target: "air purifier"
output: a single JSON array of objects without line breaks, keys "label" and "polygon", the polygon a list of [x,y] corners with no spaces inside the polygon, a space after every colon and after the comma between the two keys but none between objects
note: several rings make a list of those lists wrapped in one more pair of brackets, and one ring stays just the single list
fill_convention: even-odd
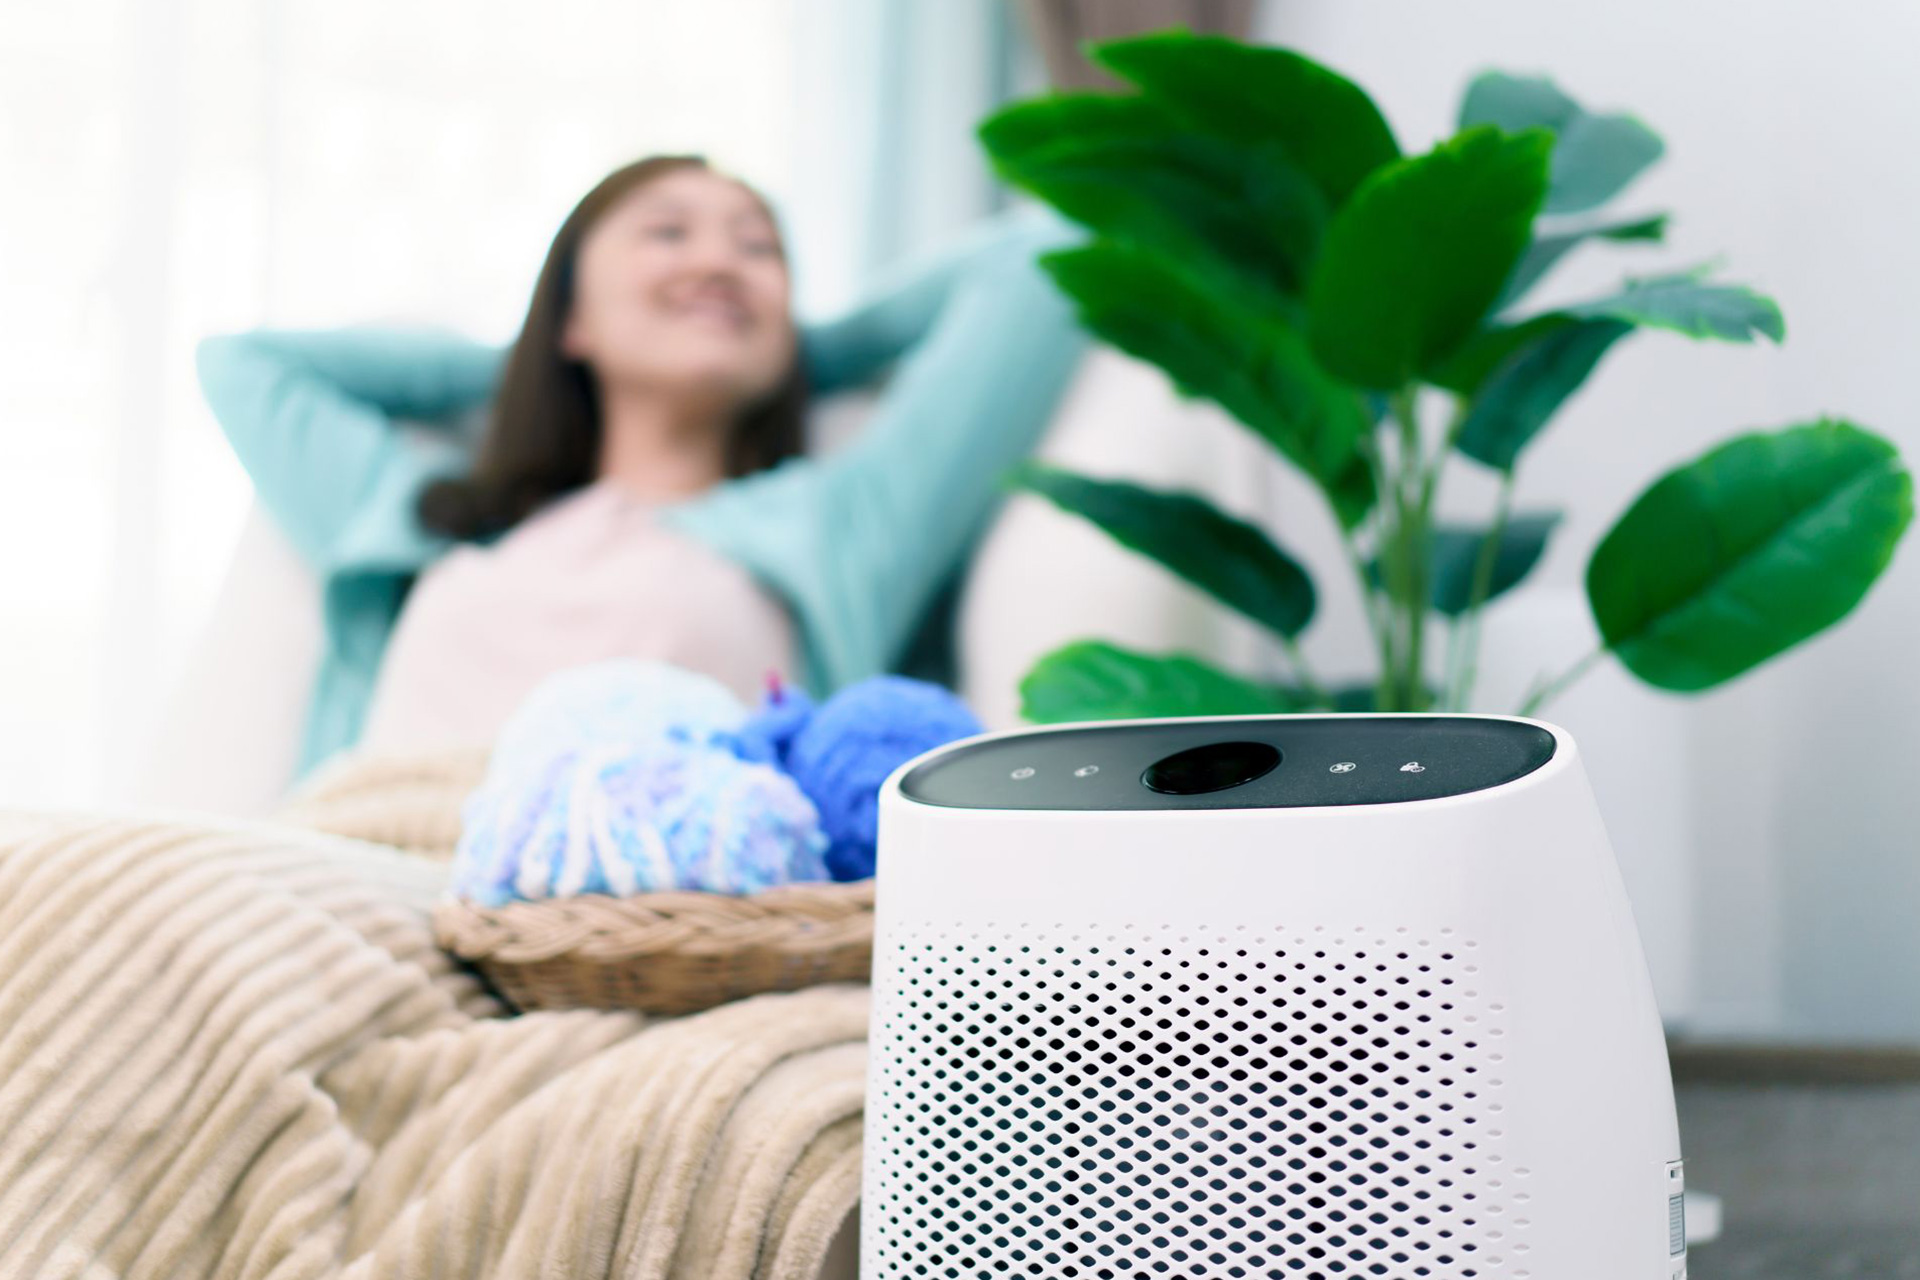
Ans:
[{"label": "air purifier", "polygon": [[980,1277],[1296,1277],[1300,1280],[1675,1280],[1686,1272],[1680,1152],[1662,1031],[1624,890],[1572,738],[1540,721],[1484,716],[1209,716],[1075,724],[979,735],[924,754],[892,773],[880,793],[878,889],[860,1248],[864,1280],[976,1280]]}]

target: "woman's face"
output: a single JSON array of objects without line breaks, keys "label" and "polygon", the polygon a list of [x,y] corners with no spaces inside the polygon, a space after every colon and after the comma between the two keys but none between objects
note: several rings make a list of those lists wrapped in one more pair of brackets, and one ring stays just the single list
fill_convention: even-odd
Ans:
[{"label": "woman's face", "polygon": [[682,169],[645,183],[618,200],[587,230],[576,255],[572,306],[561,340],[563,353],[590,366],[602,385],[633,384],[674,391],[720,406],[738,408],[774,390],[793,359],[795,334],[790,313],[790,276],[775,226],[757,198],[736,181],[701,169]]}]

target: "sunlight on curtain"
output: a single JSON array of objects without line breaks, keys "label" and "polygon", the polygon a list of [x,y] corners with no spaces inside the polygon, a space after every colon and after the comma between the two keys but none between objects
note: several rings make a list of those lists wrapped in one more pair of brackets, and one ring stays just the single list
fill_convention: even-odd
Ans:
[{"label": "sunlight on curtain", "polygon": [[201,403],[191,365],[199,336],[263,324],[310,326],[373,320],[446,324],[496,342],[512,337],[545,244],[574,200],[609,168],[652,151],[701,151],[782,202],[794,183],[795,0],[706,0],[696,5],[609,0],[459,0],[28,0],[0,28],[0,595],[0,803],[79,804],[112,797],[124,779],[132,747],[214,591],[248,501],[247,485]]}]

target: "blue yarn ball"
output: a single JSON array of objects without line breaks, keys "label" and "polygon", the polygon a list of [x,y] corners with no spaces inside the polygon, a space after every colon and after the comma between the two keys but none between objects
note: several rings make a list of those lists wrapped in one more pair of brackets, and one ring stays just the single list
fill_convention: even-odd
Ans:
[{"label": "blue yarn ball", "polygon": [[735,736],[734,749],[744,759],[765,763],[786,770],[794,741],[811,720],[818,709],[814,701],[803,689],[788,686],[781,689],[778,694],[765,696],[758,710],[748,717]]},{"label": "blue yarn ball", "polygon": [[981,723],[959,698],[941,685],[888,674],[848,685],[793,726],[783,754],[784,767],[814,803],[829,842],[825,854],[826,868],[835,881],[861,880],[874,875],[879,787],[897,767],[921,753],[982,731]]}]

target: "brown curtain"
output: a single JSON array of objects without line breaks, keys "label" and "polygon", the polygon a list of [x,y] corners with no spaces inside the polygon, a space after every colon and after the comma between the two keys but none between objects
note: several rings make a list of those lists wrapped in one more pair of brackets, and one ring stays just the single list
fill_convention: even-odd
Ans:
[{"label": "brown curtain", "polygon": [[1017,0],[1028,31],[1042,55],[1053,87],[1062,90],[1119,89],[1122,83],[1090,63],[1080,52],[1081,45],[1181,25],[1195,32],[1226,35],[1243,41],[1249,37],[1258,0]]}]

